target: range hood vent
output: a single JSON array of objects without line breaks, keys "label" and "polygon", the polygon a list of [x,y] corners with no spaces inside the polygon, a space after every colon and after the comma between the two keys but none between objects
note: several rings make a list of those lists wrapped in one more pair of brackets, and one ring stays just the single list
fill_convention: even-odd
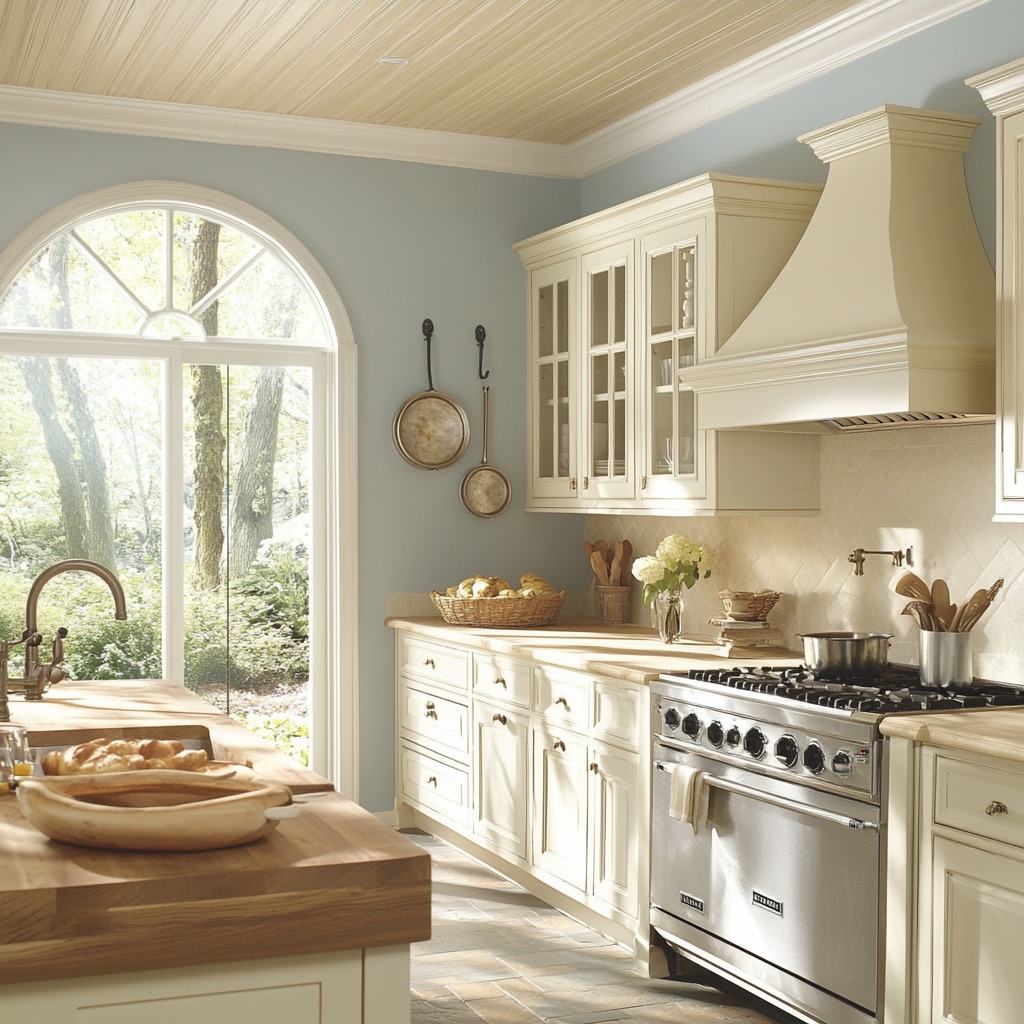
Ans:
[{"label": "range hood vent", "polygon": [[817,208],[790,259],[756,307],[716,353],[681,373],[681,383],[696,392],[702,425],[720,429],[762,427],[828,431],[992,420],[995,408],[995,281],[971,211],[963,170],[963,157],[979,118],[888,105],[801,137],[830,168]]}]

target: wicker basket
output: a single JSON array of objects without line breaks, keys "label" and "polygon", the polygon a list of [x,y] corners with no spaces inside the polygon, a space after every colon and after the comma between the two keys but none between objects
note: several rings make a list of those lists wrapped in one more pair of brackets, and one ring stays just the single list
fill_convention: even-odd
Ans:
[{"label": "wicker basket", "polygon": [[718,593],[728,617],[738,621],[764,621],[779,599],[780,594],[774,591],[740,592],[728,590],[723,590]]},{"label": "wicker basket", "polygon": [[454,625],[505,628],[519,628],[550,625],[555,622],[566,596],[565,591],[528,598],[454,598],[432,591],[431,598],[446,623]]}]

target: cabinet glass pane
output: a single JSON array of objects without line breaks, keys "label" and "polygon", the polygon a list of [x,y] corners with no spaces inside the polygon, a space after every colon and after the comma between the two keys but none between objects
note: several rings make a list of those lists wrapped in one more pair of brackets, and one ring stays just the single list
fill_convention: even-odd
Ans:
[{"label": "cabinet glass pane", "polygon": [[553,429],[557,419],[557,408],[554,398],[553,364],[549,363],[539,365],[538,374],[538,403],[537,446],[538,472],[541,477],[548,478],[554,476],[555,459],[554,461]]},{"label": "cabinet glass pane", "polygon": [[650,261],[650,288],[649,329],[652,334],[660,334],[673,330],[673,252],[669,251],[653,256]]},{"label": "cabinet glass pane", "polygon": [[613,268],[614,280],[614,288],[612,298],[612,313],[614,320],[614,335],[612,340],[617,344],[624,344],[626,337],[626,269],[624,265],[619,265]]},{"label": "cabinet glass pane", "polygon": [[680,387],[679,372],[695,362],[695,244],[689,243],[649,256],[648,267],[649,292],[648,303],[646,385],[648,397],[647,431],[648,441],[647,472],[655,476],[683,476],[694,474],[695,426],[693,393]]},{"label": "cabinet glass pane", "polygon": [[540,357],[551,356],[554,349],[556,319],[554,288],[551,284],[540,288],[538,292],[538,314],[537,335],[538,353]]},{"label": "cabinet glass pane", "polygon": [[590,347],[596,347],[606,345],[609,338],[608,303],[608,271],[602,271],[592,275],[590,291]]},{"label": "cabinet glass pane", "polygon": [[557,283],[556,297],[557,301],[555,322],[557,331],[555,340],[557,353],[564,355],[568,353],[569,341],[569,328],[568,319],[569,315],[568,280],[562,280]]},{"label": "cabinet glass pane", "polygon": [[570,454],[569,395],[569,364],[566,358],[557,362],[557,401],[556,405],[558,430],[557,439],[558,462],[556,476],[566,478],[570,476]]}]

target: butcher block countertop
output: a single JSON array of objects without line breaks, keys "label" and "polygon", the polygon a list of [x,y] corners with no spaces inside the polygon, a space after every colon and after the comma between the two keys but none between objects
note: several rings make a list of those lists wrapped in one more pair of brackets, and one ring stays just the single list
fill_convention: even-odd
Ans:
[{"label": "butcher block countertop", "polygon": [[165,736],[186,725],[196,734],[208,730],[216,760],[251,762],[257,779],[285,783],[296,793],[319,793],[263,840],[223,850],[181,853],[129,852],[82,848],[51,841],[21,816],[15,795],[0,796],[0,984],[219,963],[410,943],[430,936],[430,858],[421,849],[332,788],[327,780],[301,767],[182,687],[161,680],[60,683],[39,704],[11,698],[12,721],[27,728],[32,745],[49,744],[62,733],[78,743],[81,731],[110,738],[139,727],[163,728]]},{"label": "butcher block countertop", "polygon": [[883,719],[881,729],[884,734],[955,751],[1024,762],[1024,708],[1005,708],[939,712],[922,715],[899,715]]},{"label": "butcher block countertop", "polygon": [[702,667],[718,668],[728,663],[753,664],[800,665],[804,659],[799,652],[779,647],[731,648],[716,644],[711,637],[686,636],[681,643],[665,644],[653,629],[630,624],[605,626],[592,619],[559,620],[552,626],[518,629],[473,627],[447,624],[439,617],[396,617],[386,619],[387,626],[443,642],[466,644],[501,654],[644,685],[661,674]]}]

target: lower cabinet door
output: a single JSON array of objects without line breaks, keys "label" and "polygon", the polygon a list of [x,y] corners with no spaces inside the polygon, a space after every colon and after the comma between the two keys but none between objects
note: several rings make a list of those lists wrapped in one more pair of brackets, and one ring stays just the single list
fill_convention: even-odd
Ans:
[{"label": "lower cabinet door", "polygon": [[591,894],[613,907],[634,917],[638,911],[638,870],[640,859],[638,788],[639,763],[636,755],[599,747],[592,750],[588,767],[590,775],[590,864],[592,873],[589,887]]},{"label": "lower cabinet door", "polygon": [[932,956],[931,1013],[921,1015],[930,1024],[1020,1024],[1024,999],[1024,861],[1006,857],[937,837],[934,841],[932,905]]},{"label": "lower cabinet door", "polygon": [[527,853],[528,798],[527,785],[528,763],[528,717],[509,708],[481,701],[474,701],[474,763],[475,793],[473,831],[478,838],[497,848],[524,860]]},{"label": "lower cabinet door", "polygon": [[571,732],[544,729],[533,731],[533,793],[532,862],[539,869],[583,891],[587,884],[587,844],[588,750],[586,741]]}]

